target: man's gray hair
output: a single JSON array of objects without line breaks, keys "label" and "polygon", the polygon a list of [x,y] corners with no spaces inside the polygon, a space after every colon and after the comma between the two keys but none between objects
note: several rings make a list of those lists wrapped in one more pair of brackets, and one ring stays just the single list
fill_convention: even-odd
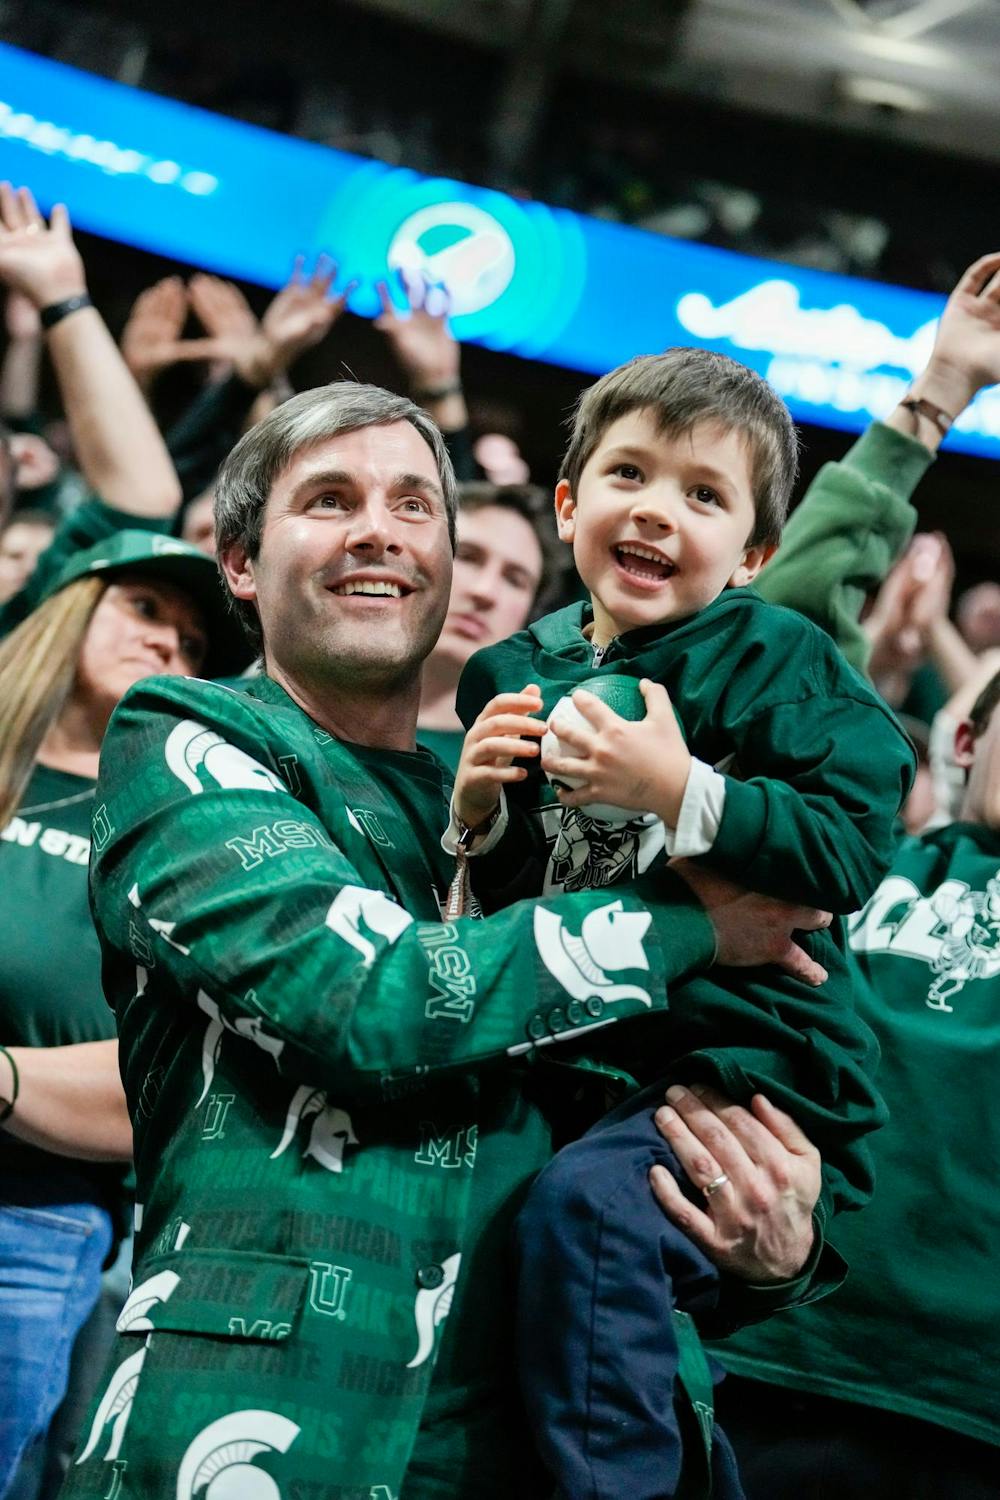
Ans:
[{"label": "man's gray hair", "polygon": [[[457,486],[452,463],[441,432],[431,418],[411,400],[375,386],[343,381],[311,389],[288,400],[246,433],[226,457],[215,486],[214,516],[219,555],[235,543],[241,543],[252,560],[259,555],[265,507],[274,483],[300,451],[340,435],[363,428],[408,421],[424,439],[434,455],[444,497],[449,534],[454,549]],[[253,603],[236,599],[226,588],[230,603],[255,646],[261,646],[260,623]]]}]

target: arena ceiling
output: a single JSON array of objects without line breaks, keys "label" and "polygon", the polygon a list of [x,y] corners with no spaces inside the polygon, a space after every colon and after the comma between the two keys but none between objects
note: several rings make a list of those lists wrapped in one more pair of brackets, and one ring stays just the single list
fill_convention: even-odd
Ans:
[{"label": "arena ceiling", "polygon": [[1000,162],[1000,0],[630,0],[624,7],[601,0],[355,0],[366,7],[504,51],[528,74],[569,70],[647,88],[703,97],[712,103],[888,137],[899,142]]}]

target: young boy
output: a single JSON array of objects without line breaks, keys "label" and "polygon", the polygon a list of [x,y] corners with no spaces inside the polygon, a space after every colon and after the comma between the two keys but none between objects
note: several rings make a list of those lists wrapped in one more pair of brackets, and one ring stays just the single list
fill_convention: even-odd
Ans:
[{"label": "young boy", "polygon": [[[469,730],[456,781],[454,811],[462,827],[486,836],[472,865],[474,894],[489,910],[522,896],[614,882],[682,855],[751,889],[845,915],[863,904],[889,864],[893,820],[913,778],[913,753],[890,713],[822,632],[795,613],[765,604],[747,588],[778,544],[796,468],[797,440],[787,409],[761,378],[731,360],[704,351],[677,349],[631,361],[597,382],[581,397],[556,493],[557,524],[591,596],[472,658],[459,689],[459,711]],[[670,1309],[689,1310],[714,1334],[768,1313],[766,1292],[754,1312],[727,1306],[727,1279],[659,1212],[647,1180],[653,1163],[681,1173],[652,1120],[665,1086],[686,1079],[714,1086],[746,1106],[758,1091],[791,1115],[823,1154],[823,1185],[816,1217],[863,1204],[872,1189],[865,1135],[882,1121],[870,1080],[876,1047],[852,1011],[842,922],[809,940],[809,950],[828,975],[822,989],[773,970],[695,980],[678,990],[667,1018],[621,1027],[615,1057],[603,1032],[601,1052],[649,1087],[556,1157],[538,1180],[518,1223],[521,1376],[541,1451],[563,1496],[658,1500],[677,1493],[683,1451],[673,1399],[679,1359]],[[573,687],[599,673],[641,678],[646,718],[627,723],[590,694],[573,696],[585,726],[555,722],[560,744],[541,766],[578,789],[554,791],[538,773],[540,721]],[[575,950],[568,955],[594,996],[566,1007],[566,1028],[606,1020],[599,967]],[[719,1170],[699,1185],[706,1196],[733,1192]],[[717,1494],[740,1495],[738,1479],[717,1466]],[[610,821],[582,811],[593,803],[634,810]]]}]

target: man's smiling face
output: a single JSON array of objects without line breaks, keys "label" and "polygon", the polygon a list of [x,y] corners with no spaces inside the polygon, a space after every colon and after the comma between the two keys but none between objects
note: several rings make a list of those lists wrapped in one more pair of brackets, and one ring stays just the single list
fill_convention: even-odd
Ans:
[{"label": "man's smiling face", "polygon": [[434,454],[408,420],[354,429],[300,450],[275,480],[267,502],[258,557],[250,559],[239,545],[228,549],[225,561],[231,587],[238,597],[254,601],[260,617],[267,664],[290,679],[349,683],[354,689],[396,685],[412,680],[437,637],[448,605],[452,559],[445,503]]},{"label": "man's smiling face", "polygon": [[602,644],[631,629],[687,617],[709,604],[726,586],[748,584],[774,548],[747,544],[755,524],[750,448],[744,435],[704,420],[687,432],[672,437],[660,430],[651,412],[642,408],[627,414],[611,424],[582,470],[575,495],[564,479],[556,488],[556,506],[560,537],[573,544],[575,564],[594,601],[595,642]]}]

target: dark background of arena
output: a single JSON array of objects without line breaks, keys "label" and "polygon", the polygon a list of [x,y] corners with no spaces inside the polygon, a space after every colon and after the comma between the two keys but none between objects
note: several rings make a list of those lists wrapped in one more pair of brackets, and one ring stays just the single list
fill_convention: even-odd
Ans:
[{"label": "dark background of arena", "polygon": [[[251,0],[217,0],[211,5],[143,0],[8,0],[0,5],[1,39],[112,78],[286,133],[668,233],[788,262],[946,292],[968,261],[1000,245],[1000,7],[995,0],[630,0],[627,5],[585,0],[299,0],[295,6]],[[465,346],[463,372],[475,430],[504,430],[517,440],[538,483],[550,483],[558,460],[562,421],[582,382],[578,373]],[[960,585],[1000,574],[1000,477],[989,461],[945,454],[920,487],[921,527],[946,527],[957,557]],[[384,342],[366,321],[350,316],[294,372],[300,388],[344,373],[393,386],[401,382]],[[79,235],[95,299],[116,332],[137,292],[177,265],[126,247]],[[799,494],[821,463],[844,453],[851,436],[806,426]],[[258,311],[270,293],[244,287]]]}]

